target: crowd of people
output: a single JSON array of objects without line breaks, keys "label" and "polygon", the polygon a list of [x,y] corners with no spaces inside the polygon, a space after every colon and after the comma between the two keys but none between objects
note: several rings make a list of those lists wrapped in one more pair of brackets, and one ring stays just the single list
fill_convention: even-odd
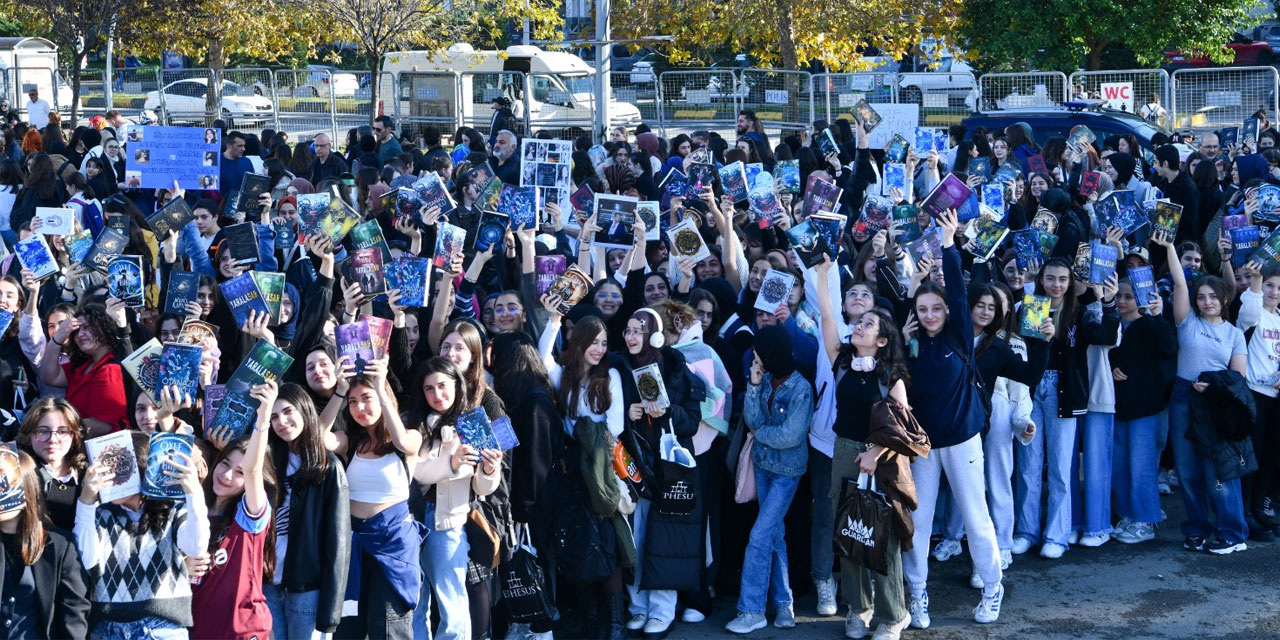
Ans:
[{"label": "crowd of people", "polygon": [[[946,149],[906,150],[906,189],[883,190],[886,150],[870,148],[867,128],[846,118],[771,138],[752,111],[739,113],[735,141],[705,130],[664,138],[646,127],[572,139],[571,187],[658,202],[662,230],[691,219],[711,254],[698,262],[677,252],[636,215],[631,247],[599,247],[595,212],[542,203],[538,223],[437,265],[422,306],[407,306],[399,289],[368,299],[342,267],[355,248],[319,233],[278,244],[278,231],[297,232],[299,195],[328,192],[380,226],[391,256],[433,257],[445,222],[475,234],[486,213],[477,198],[492,178],[520,184],[522,136],[498,101],[493,132],[461,127],[448,139],[433,126],[400,139],[389,116],[351,131],[342,150],[325,134],[291,144],[285,133],[221,131],[220,190],[128,188],[122,178],[128,121],[111,111],[64,137],[54,112],[44,126],[0,123],[0,232],[8,245],[41,232],[38,207],[72,207],[76,231],[121,227],[146,276],[141,307],[113,298],[102,274],[73,260],[64,236],[48,235],[58,273],[40,280],[12,255],[0,259],[0,310],[16,316],[0,338],[0,440],[17,442],[30,501],[0,516],[2,602],[10,637],[91,638],[656,638],[710,616],[716,593],[738,593],[731,633],[796,626],[792,565],[807,566],[821,616],[845,615],[845,637],[897,638],[906,627],[929,628],[929,562],[969,556],[975,623],[996,623],[1004,605],[1003,573],[1032,548],[1048,560],[1109,543],[1150,544],[1164,519],[1159,496],[1178,488],[1187,514],[1180,525],[1187,551],[1223,555],[1275,537],[1280,268],[1263,260],[1235,261],[1223,216],[1245,216],[1265,234],[1280,221],[1256,188],[1280,183],[1278,132],[1265,121],[1257,149],[1223,146],[1212,132],[1185,146],[1113,135],[1076,149],[1020,123],[1000,132],[950,127]],[[956,209],[903,219],[873,215],[867,203],[916,207],[948,173],[978,187],[977,158],[1006,171],[997,218],[1012,231],[1035,226],[1059,241],[1047,255],[1023,261],[1008,241],[988,255],[976,250]],[[194,434],[197,447],[165,470],[184,497],[98,499],[117,469],[87,457],[86,440],[129,430],[143,470],[150,433]],[[203,341],[197,394],[143,388],[122,362],[152,338],[177,343],[190,319],[212,323],[218,336]],[[259,409],[242,437],[208,423],[205,389],[225,382],[261,340],[293,357],[286,374],[251,388]],[[737,163],[771,173],[785,163],[799,167],[799,189],[779,189],[780,210],[766,217],[713,181],[697,193],[670,190],[672,172]],[[255,315],[238,324],[218,286],[250,269],[285,274],[279,323]],[[821,181],[841,189],[830,211],[844,219],[838,243],[818,262],[803,261],[786,232],[813,216],[809,191]],[[1114,191],[1182,205],[1177,232],[1105,227],[1097,204]],[[842,519],[850,494],[871,487],[893,512],[877,566],[835,549],[838,538],[867,539],[868,523]],[[334,331],[365,316],[392,321],[386,355],[361,365],[339,352]],[[428,206],[405,218],[385,196],[433,172],[453,195],[454,211]],[[591,280],[581,301],[538,291],[538,258],[561,255]],[[518,443],[504,451],[465,444],[462,421],[478,408],[492,423],[507,418]],[[1093,241],[1118,248],[1117,273],[1096,284],[1077,274],[1077,246]],[[183,313],[160,313],[173,273],[198,273],[198,295]],[[195,216],[188,227],[158,235],[145,219],[172,200],[185,198]],[[232,258],[226,227],[248,221],[256,225],[260,258],[251,265]],[[269,176],[271,188],[246,214],[233,196],[250,172]],[[757,308],[762,285],[779,272],[795,278],[774,312]],[[1049,318],[1025,330],[1024,294],[1048,297]],[[913,261],[902,234],[935,232],[939,247]],[[1140,298],[1128,271],[1153,266],[1157,293]],[[534,558],[515,585],[511,565],[519,554]],[[1086,173],[1100,172],[1096,191],[1081,190]]]}]

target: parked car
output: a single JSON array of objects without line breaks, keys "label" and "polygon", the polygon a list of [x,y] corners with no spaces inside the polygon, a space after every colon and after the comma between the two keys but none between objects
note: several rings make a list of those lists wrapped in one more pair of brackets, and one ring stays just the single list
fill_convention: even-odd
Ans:
[{"label": "parked car", "polygon": [[925,107],[957,107],[964,106],[973,111],[977,105],[977,84],[974,71],[968,63],[953,57],[944,57],[936,69],[930,71],[899,73],[899,100],[904,103],[915,103]]},{"label": "parked car", "polygon": [[331,65],[317,65],[311,64],[306,67],[311,72],[308,77],[307,85],[315,98],[353,98],[362,84],[354,73],[344,72]]},{"label": "parked car", "polygon": [[[1272,45],[1268,41],[1257,40],[1236,32],[1231,42],[1225,45],[1233,52],[1233,60],[1229,66],[1266,66],[1272,64],[1274,57]],[[1168,71],[1184,68],[1200,68],[1216,66],[1204,52],[1195,50],[1187,52],[1171,48],[1164,52],[1165,59],[1164,66]]]},{"label": "parked car", "polygon": [[1254,37],[1255,40],[1264,41],[1270,45],[1273,56],[1280,53],[1280,21],[1267,21],[1262,24],[1255,30]]},{"label": "parked car", "polygon": [[1104,138],[1114,135],[1134,135],[1146,156],[1153,148],[1151,140],[1156,133],[1172,135],[1171,131],[1146,121],[1131,113],[1103,108],[1080,108],[1055,107],[1043,108],[1014,109],[990,113],[975,113],[963,120],[962,124],[970,131],[979,126],[993,132],[998,132],[1015,123],[1024,122],[1031,126],[1037,144],[1043,145],[1050,137],[1067,137],[1073,127],[1083,124],[1096,134],[1100,144]]},{"label": "parked car", "polygon": [[[163,88],[163,101],[161,91],[147,92],[143,108],[155,111],[160,122],[169,124],[172,119],[183,120],[201,119],[206,116],[206,106],[208,82],[204,77],[174,81]],[[222,98],[218,108],[218,114],[229,126],[233,123],[243,126],[263,126],[269,121],[274,109],[272,101],[260,93],[259,89],[224,80],[222,84]]]}]

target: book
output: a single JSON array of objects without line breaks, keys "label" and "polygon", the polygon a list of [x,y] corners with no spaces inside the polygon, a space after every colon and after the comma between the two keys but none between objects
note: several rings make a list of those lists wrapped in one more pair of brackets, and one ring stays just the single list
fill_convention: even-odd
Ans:
[{"label": "book", "polygon": [[1024,336],[1045,340],[1049,338],[1038,329],[1050,316],[1051,299],[1047,296],[1032,294],[1024,294],[1020,318],[1020,333]]},{"label": "book", "polygon": [[974,256],[983,259],[988,259],[1003,242],[1009,233],[1008,227],[999,220],[983,215],[972,221],[966,229],[965,234],[971,240],[970,251]]},{"label": "book", "polygon": [[335,341],[339,357],[347,357],[356,369],[357,373],[361,373],[369,362],[375,359],[372,340],[368,323],[362,319],[352,323],[339,325],[334,329]]},{"label": "book", "polygon": [[670,407],[670,401],[665,387],[665,383],[658,362],[632,370],[633,376],[641,402],[648,403],[660,410],[664,410]]},{"label": "book", "polygon": [[922,231],[921,237],[904,245],[912,265],[916,265],[925,257],[929,257],[934,263],[939,263],[942,258],[941,239],[941,231],[939,227],[933,226]]},{"label": "book", "polygon": [[226,227],[222,230],[227,247],[227,252],[229,256],[240,264],[251,264],[259,261],[258,241],[256,226],[253,222],[245,222]]},{"label": "book", "polygon": [[960,209],[973,193],[971,189],[953,173],[948,173],[919,205],[920,210],[935,218],[950,209]]},{"label": "book", "polygon": [[864,97],[860,99],[853,107],[853,113],[855,122],[863,126],[865,131],[869,133],[877,127],[882,121],[881,117]]},{"label": "book", "polygon": [[496,210],[500,199],[502,191],[505,185],[500,178],[493,177],[479,192],[472,206],[481,211],[485,211]]},{"label": "book", "polygon": [[11,326],[15,316],[12,312],[6,310],[0,309],[0,335],[4,335]]},{"label": "book", "polygon": [[561,314],[566,314],[585,297],[592,285],[590,277],[575,265],[571,265],[548,289],[546,294],[559,296],[561,301],[558,310]]},{"label": "book", "polygon": [[915,128],[914,144],[916,155],[922,159],[935,149],[934,142],[934,132],[929,129],[921,127]]},{"label": "book", "polygon": [[64,238],[64,246],[67,251],[69,259],[72,264],[80,264],[94,244],[94,240],[91,229],[85,229]]},{"label": "book", "polygon": [[594,166],[598,166],[604,164],[608,158],[608,152],[604,146],[597,144],[588,149],[587,153]]},{"label": "book", "polygon": [[1047,175],[1048,173],[1048,168],[1045,160],[1041,154],[1038,153],[1027,157],[1028,173],[1039,173]]},{"label": "book", "polygon": [[[299,236],[308,237],[324,233],[323,219],[328,211],[331,198],[330,193],[315,193],[311,194],[301,194],[297,196],[297,204],[298,232]],[[414,214],[416,218],[416,208]],[[397,207],[401,206],[398,202]]]},{"label": "book", "polygon": [[512,185],[503,185],[496,211],[507,214],[511,228],[516,229],[532,229],[536,227],[538,218],[537,195],[536,187],[520,187]]},{"label": "book", "polygon": [[543,295],[567,269],[567,256],[560,254],[541,256],[535,256],[535,282],[538,295]]},{"label": "book", "polygon": [[888,196],[893,189],[897,189],[901,195],[901,197],[905,197],[907,193],[907,184],[906,165],[897,163],[887,163],[884,168],[884,176],[885,178],[883,195]]},{"label": "book", "polygon": [[218,285],[224,301],[228,306],[236,322],[236,327],[242,328],[248,320],[250,311],[255,311],[265,314],[269,314],[269,310],[258,289],[256,281],[251,272],[245,272]]},{"label": "book", "polygon": [[335,247],[340,244],[350,231],[360,222],[361,218],[357,211],[341,198],[334,197],[330,199],[325,216],[322,220],[324,224],[323,231],[328,233]]},{"label": "book", "polygon": [[966,173],[970,176],[977,176],[981,178],[984,183],[990,180],[991,174],[991,163],[990,158],[984,156],[970,157]]},{"label": "book", "polygon": [[483,407],[476,407],[458,416],[455,422],[455,428],[460,441],[463,445],[467,445],[477,450],[489,450],[498,449],[498,445],[491,427],[491,423]]},{"label": "book", "polygon": [[969,222],[981,215],[981,204],[976,191],[970,190],[969,195],[956,210],[957,222]]},{"label": "book", "polygon": [[398,290],[400,294],[400,304],[409,307],[425,307],[427,303],[427,287],[430,281],[431,261],[427,259],[408,255],[404,255],[384,265],[384,276],[388,290]]},{"label": "book", "polygon": [[262,194],[271,192],[271,180],[270,176],[254,173],[244,173],[241,188],[237,194],[236,207],[232,210],[237,213],[245,213],[246,216],[260,211],[259,201]]},{"label": "book", "polygon": [[104,216],[104,229],[112,229],[120,233],[124,237],[129,237],[129,217],[122,215]]},{"label": "book", "polygon": [[1220,224],[1221,229],[1228,230],[1249,225],[1249,217],[1245,214],[1235,214],[1231,215],[1223,215]]},{"label": "book", "polygon": [[1254,221],[1280,222],[1280,186],[1267,183],[1256,188],[1251,192],[1256,199],[1258,206],[1254,216]]},{"label": "book", "polygon": [[161,241],[167,238],[170,232],[179,233],[185,227],[194,220],[194,213],[183,198],[173,198],[157,211],[146,218],[146,223],[154,233],[157,239]]},{"label": "book", "polygon": [[351,278],[359,284],[362,296],[367,299],[376,297],[386,292],[386,283],[383,274],[383,264],[381,252],[378,248],[358,249],[352,252],[351,263]]},{"label": "book", "polygon": [[992,181],[1002,184],[1005,184],[1018,178],[1022,175],[1022,171],[1016,162],[1008,162],[996,169]]},{"label": "book", "polygon": [[0,444],[0,514],[14,511],[24,508],[28,501],[25,490],[25,484],[23,480],[19,450],[16,442]]},{"label": "book", "polygon": [[142,479],[142,493],[147,499],[180,500],[185,499],[181,485],[173,481],[167,472],[176,471],[173,463],[179,454],[191,457],[194,446],[194,435],[188,434],[158,432],[151,434],[148,447],[146,471]]},{"label": "book", "polygon": [[20,240],[13,245],[13,251],[17,256],[23,268],[29,270],[38,281],[56,275],[59,271],[58,265],[49,247],[42,234],[35,234],[25,239]]},{"label": "book", "polygon": [[[755,188],[763,172],[763,163],[748,163],[743,165],[748,192]],[[771,174],[764,173],[765,177],[769,180],[771,185],[773,179]]]},{"label": "book", "polygon": [[510,419],[505,415],[491,422],[490,428],[493,433],[497,448],[505,452],[513,449],[520,444]]},{"label": "book", "polygon": [[777,162],[774,169],[774,177],[776,182],[780,185],[779,192],[785,194],[798,194],[800,191],[800,173],[798,164],[798,160],[782,160]]},{"label": "book", "polygon": [[820,211],[811,216],[807,219],[822,237],[827,247],[828,254],[833,261],[837,259],[848,218],[842,215],[828,212]]},{"label": "book", "polygon": [[775,219],[783,213],[781,205],[773,188],[772,182],[762,181],[750,190],[748,196],[750,206],[758,227],[762,229],[766,229],[773,226]]},{"label": "book", "polygon": [[904,163],[906,158],[909,144],[907,140],[899,134],[895,133],[892,139],[886,149],[885,156],[886,162],[893,163]]},{"label": "book", "polygon": [[949,132],[945,129],[939,129],[934,131],[934,147],[940,156],[941,155],[945,154],[950,148]]},{"label": "book", "polygon": [[823,158],[834,154],[838,155],[840,152],[840,148],[839,144],[835,138],[832,129],[829,127],[824,129],[821,133],[817,134],[819,147]]},{"label": "book", "polygon": [[664,176],[659,186],[667,197],[672,198],[691,198],[696,196],[686,174],[679,169],[673,168]]},{"label": "book", "polygon": [[122,368],[129,373],[140,390],[148,395],[155,403],[159,403],[158,396],[155,392],[157,384],[160,362],[163,345],[158,339],[153,338],[120,361]]},{"label": "book", "polygon": [[605,194],[595,194],[595,205],[596,225],[600,227],[593,239],[596,245],[611,248],[630,249],[635,243],[633,227],[638,198]]},{"label": "book", "polygon": [[1177,204],[1167,200],[1159,200],[1157,202],[1153,220],[1152,221],[1153,231],[1157,231],[1164,230],[1170,239],[1176,237],[1183,207]]},{"label": "book", "polygon": [[1241,126],[1227,126],[1218,131],[1219,140],[1221,149],[1221,153],[1225,154],[1231,146],[1238,143]]},{"label": "book", "polygon": [[1072,270],[1074,278],[1080,282],[1088,282],[1091,266],[1091,244],[1088,242],[1080,242],[1077,246],[1075,257]]},{"label": "book", "polygon": [[806,220],[788,229],[786,233],[792,248],[800,261],[807,269],[822,263],[827,254],[827,246],[822,236],[810,220]]},{"label": "book", "polygon": [[889,199],[872,195],[868,195],[864,201],[858,220],[855,226],[855,231],[861,234],[874,234],[882,229],[887,228],[893,205]]},{"label": "book", "polygon": [[260,294],[268,309],[270,315],[269,326],[275,326],[280,324],[280,312],[285,289],[286,279],[285,275],[277,272],[251,271]]},{"label": "book", "polygon": [[1158,295],[1154,280],[1153,271],[1150,266],[1130,267],[1126,272],[1137,306],[1144,307],[1153,300],[1152,296]]},{"label": "book", "polygon": [[1027,268],[1032,261],[1042,262],[1049,259],[1057,243],[1058,238],[1054,235],[1035,228],[1027,228],[1016,231],[1012,234],[1016,260],[1020,268]]},{"label": "book", "polygon": [[176,343],[165,343],[162,348],[155,388],[155,397],[161,397],[163,389],[170,386],[176,386],[181,394],[189,394],[193,400],[197,397],[200,367],[203,350],[201,346]]},{"label": "book", "polygon": [[1030,226],[1047,233],[1055,233],[1058,225],[1058,217],[1056,213],[1044,208],[1039,208],[1033,217]]},{"label": "book", "polygon": [[123,301],[128,307],[139,308],[144,306],[144,294],[143,265],[141,256],[125,255],[115,256],[108,264],[107,273],[107,280],[109,295]]},{"label": "book", "polygon": [[1119,251],[1114,245],[1093,241],[1090,247],[1090,265],[1088,283],[1093,284],[1105,284],[1109,278],[1115,274],[1119,257]]},{"label": "book", "polygon": [[1259,119],[1255,118],[1248,118],[1244,123],[1239,132],[1239,141],[1241,145],[1248,147],[1251,153],[1258,153],[1258,140],[1261,133],[1261,124]]},{"label": "book", "polygon": [[646,241],[656,241],[661,240],[662,229],[661,210],[661,206],[659,201],[638,201],[636,208],[636,215],[645,223],[645,237]]},{"label": "book", "polygon": [[387,356],[389,348],[389,342],[394,326],[393,321],[388,319],[366,314],[361,314],[360,319],[368,324],[370,338],[372,343],[375,360]]},{"label": "book", "polygon": [[196,301],[199,278],[199,274],[191,271],[178,271],[171,271],[163,309],[163,313],[170,313],[184,316],[188,313],[186,307],[188,303]]},{"label": "book", "polygon": [[484,252],[491,248],[495,254],[499,254],[503,250],[505,234],[510,220],[507,214],[495,211],[482,211],[480,219],[477,225],[473,242],[473,246],[476,252]]},{"label": "book", "polygon": [[201,344],[207,341],[213,344],[217,344],[219,333],[218,327],[210,323],[203,321],[188,317],[183,323],[179,338],[179,342],[186,344]]},{"label": "book", "polygon": [[795,276],[787,272],[771,269],[766,274],[760,284],[760,290],[753,305],[755,309],[770,314],[776,313],[779,306],[788,304],[792,287],[795,282]]},{"label": "book", "polygon": [[295,224],[287,219],[283,219],[278,222],[274,220],[269,223],[273,234],[273,248],[282,251],[287,251],[298,244],[298,239]]},{"label": "book", "polygon": [[1133,192],[1126,190],[1116,190],[1099,200],[1095,206],[1095,212],[1103,228],[1116,227],[1124,229],[1126,236],[1143,227],[1151,222],[1135,201]]},{"label": "book", "polygon": [[451,224],[442,222],[437,235],[437,240],[432,261],[432,267],[439,269],[447,269],[451,267],[456,257],[462,255],[467,234],[465,229]]},{"label": "book", "polygon": [[421,223],[421,211],[423,204],[420,196],[416,190],[410,187],[399,187],[392,193],[396,197],[393,209],[396,223],[404,220]]},{"label": "book", "polygon": [[249,394],[253,386],[268,380],[279,380],[293,363],[293,358],[267,341],[260,339],[226,382],[226,394],[214,418],[212,428],[228,427],[234,440],[250,428],[254,421],[259,402]]},{"label": "book", "polygon": [[439,207],[442,216],[449,216],[455,210],[456,205],[446,186],[438,174],[434,171],[427,173],[413,183],[410,189],[416,197],[412,200],[417,206],[413,209],[410,219],[422,222],[419,213],[422,207]]},{"label": "book", "polygon": [[891,220],[899,232],[894,242],[906,244],[920,237],[922,232],[918,219],[918,208],[913,204],[908,203],[895,206],[891,212]]},{"label": "book", "polygon": [[103,504],[138,494],[141,490],[140,475],[132,437],[134,432],[125,430],[89,439],[84,442],[86,451],[90,464],[99,464],[107,470],[107,478],[99,493],[99,500]]},{"label": "book", "polygon": [[819,211],[837,212],[843,189],[833,182],[820,178],[816,172],[811,174],[805,195],[803,209],[806,216],[810,216]]},{"label": "book", "polygon": [[1087,126],[1081,125],[1071,132],[1067,139],[1067,148],[1072,154],[1079,155],[1083,154],[1092,149],[1093,143],[1097,140],[1097,136]]},{"label": "book", "polygon": [[693,221],[687,219],[668,229],[667,234],[673,256],[678,257],[690,257],[699,262],[709,257],[711,253],[704,240],[697,226]]},{"label": "book", "polygon": [[1241,227],[1234,227],[1227,230],[1232,245],[1231,249],[1232,253],[1231,258],[1232,266],[1236,269],[1242,268],[1256,250],[1261,240],[1260,228],[1254,224]]},{"label": "book", "polygon": [[204,392],[202,410],[202,425],[206,430],[212,426],[214,417],[227,393],[225,385],[219,384],[211,384],[204,387]]},{"label": "book", "polygon": [[571,213],[582,212],[588,215],[594,210],[594,192],[588,183],[583,183],[578,189],[571,194],[569,200],[573,210]]},{"label": "book", "polygon": [[52,207],[36,207],[34,218],[40,221],[39,231],[43,235],[51,235],[68,236],[73,233],[73,221],[75,217],[74,211],[70,208]]},{"label": "book", "polygon": [[741,202],[748,199],[748,190],[744,165],[739,161],[720,168],[719,176],[724,193],[732,198],[734,202]]},{"label": "book", "polygon": [[382,257],[384,265],[393,258],[380,225],[376,218],[371,218],[356,225],[349,234],[352,249],[356,250],[368,248],[377,248]]},{"label": "book", "polygon": [[1101,176],[1101,172],[1091,171],[1086,171],[1081,174],[1081,178],[1079,192],[1082,197],[1087,198],[1098,190]]},{"label": "book", "polygon": [[1005,194],[1004,185],[999,183],[987,183],[980,186],[981,199],[982,203],[994,210],[1002,213],[1002,218],[1005,210]]}]

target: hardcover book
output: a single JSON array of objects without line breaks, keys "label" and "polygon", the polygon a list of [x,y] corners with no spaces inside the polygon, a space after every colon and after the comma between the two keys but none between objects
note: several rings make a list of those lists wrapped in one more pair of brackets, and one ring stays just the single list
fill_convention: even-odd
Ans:
[{"label": "hardcover book", "polygon": [[47,244],[43,235],[35,234],[25,239],[20,240],[13,245],[13,251],[17,256],[23,268],[29,270],[37,280],[42,280],[58,273],[59,269],[50,249]]},{"label": "hardcover book", "polygon": [[189,394],[193,400],[197,397],[201,359],[204,351],[201,346],[176,343],[166,343],[162,348],[155,389],[155,397],[161,397],[163,389],[170,386],[176,386],[181,394]]},{"label": "hardcover book", "polygon": [[1020,331],[1021,335],[1044,340],[1049,339],[1039,328],[1044,322],[1050,318],[1050,311],[1051,299],[1047,296],[1032,294],[1024,294],[1021,312]]},{"label": "hardcover book", "polygon": [[780,185],[779,193],[787,194],[798,194],[800,191],[800,176],[798,160],[781,160],[775,165],[774,172],[775,181]]},{"label": "hardcover book", "polygon": [[107,472],[107,478],[99,493],[99,500],[104,504],[141,493],[141,481],[131,431],[124,430],[86,440],[84,443],[89,463],[103,466]]},{"label": "hardcover book", "polygon": [[285,289],[286,279],[285,275],[277,272],[251,271],[253,277],[263,300],[267,307],[270,315],[269,326],[275,326],[280,324],[280,312]]},{"label": "hardcover book", "polygon": [[339,358],[346,357],[353,363],[358,373],[362,373],[367,365],[376,357],[373,347],[372,338],[368,323],[362,319],[352,323],[335,326],[335,340]]},{"label": "hardcover book", "polygon": [[795,276],[787,272],[770,269],[766,274],[760,285],[760,290],[754,305],[755,309],[770,314],[776,313],[779,306],[787,304],[795,281]]},{"label": "hardcover book", "polygon": [[462,255],[467,234],[465,229],[451,224],[442,222],[437,236],[437,241],[432,262],[432,266],[438,269],[447,269],[452,265],[456,257]]},{"label": "hardcover book", "polygon": [[382,257],[384,265],[392,259],[392,255],[386,242],[382,229],[376,218],[371,218],[354,226],[349,235],[352,249],[356,250],[370,248],[377,248]]},{"label": "hardcover book", "polygon": [[114,257],[108,264],[107,273],[107,282],[110,295],[125,302],[126,306],[137,308],[144,306],[143,262],[141,256],[122,255]]},{"label": "hardcover book", "polygon": [[477,226],[473,242],[476,252],[483,252],[488,250],[492,247],[494,253],[499,254],[503,248],[505,235],[509,222],[509,218],[506,214],[495,211],[483,211],[479,222]]},{"label": "hardcover book", "polygon": [[233,440],[239,437],[251,427],[255,419],[259,402],[249,394],[252,387],[267,380],[274,380],[278,382],[293,363],[293,358],[265,340],[259,340],[226,383],[226,394],[213,420],[213,428],[225,426],[230,429]]},{"label": "hardcover book", "polygon": [[167,238],[170,232],[179,233],[188,224],[194,220],[194,215],[191,209],[183,198],[173,198],[165,205],[146,219],[146,223],[152,230],[158,240],[162,241]]},{"label": "hardcover book", "polygon": [[387,284],[388,290],[400,290],[400,304],[409,307],[426,307],[427,290],[432,262],[428,259],[406,255],[396,259],[384,266],[384,274]]},{"label": "hardcover book", "polygon": [[1093,241],[1090,248],[1090,259],[1089,284],[1105,284],[1110,277],[1116,273],[1116,269],[1119,258],[1119,251],[1114,245]]},{"label": "hardcover book", "polygon": [[660,410],[664,410],[670,407],[670,401],[665,387],[665,383],[658,363],[654,363],[633,370],[633,377],[642,403],[648,403]]},{"label": "hardcover book", "polygon": [[1158,295],[1154,280],[1153,271],[1150,266],[1131,267],[1127,271],[1127,278],[1131,285],[1136,303],[1141,307],[1145,307],[1153,300],[1152,296]]},{"label": "hardcover book", "polygon": [[189,434],[158,432],[151,434],[148,449],[146,471],[142,479],[142,494],[149,499],[174,500],[184,500],[183,488],[167,474],[177,470],[172,462],[181,462],[180,454],[191,458],[194,445],[194,436]]},{"label": "hardcover book", "polygon": [[242,328],[248,320],[250,311],[256,311],[269,315],[269,310],[258,289],[256,281],[251,272],[245,272],[222,283],[219,286],[223,299],[228,306],[236,322],[236,326]]},{"label": "hardcover book", "polygon": [[227,244],[227,251],[231,258],[242,264],[257,263],[259,258],[257,231],[254,222],[246,222],[223,228],[224,237]]},{"label": "hardcover book", "polygon": [[745,169],[741,162],[735,162],[720,168],[719,173],[720,179],[724,193],[730,196],[734,202],[741,202],[748,199],[748,190]]},{"label": "hardcover book", "polygon": [[383,274],[383,264],[381,252],[378,248],[370,248],[366,249],[358,249],[352,252],[352,278],[359,284],[362,296],[367,299],[376,297],[386,292],[386,283]]}]

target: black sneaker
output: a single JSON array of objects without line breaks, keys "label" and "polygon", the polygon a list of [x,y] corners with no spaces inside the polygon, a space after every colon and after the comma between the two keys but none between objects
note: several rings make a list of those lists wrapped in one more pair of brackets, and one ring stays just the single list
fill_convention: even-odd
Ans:
[{"label": "black sneaker", "polygon": [[1237,551],[1243,551],[1247,550],[1247,544],[1243,542],[1233,543],[1220,538],[1216,538],[1204,545],[1204,549],[1213,554],[1218,555],[1225,555],[1233,553]]},{"label": "black sneaker", "polygon": [[1246,522],[1249,532],[1248,539],[1260,542],[1274,542],[1276,537],[1272,530],[1259,522],[1252,517],[1246,517]]},{"label": "black sneaker", "polygon": [[1204,538],[1199,536],[1186,536],[1184,539],[1184,549],[1197,552],[1205,550],[1206,542]]}]

